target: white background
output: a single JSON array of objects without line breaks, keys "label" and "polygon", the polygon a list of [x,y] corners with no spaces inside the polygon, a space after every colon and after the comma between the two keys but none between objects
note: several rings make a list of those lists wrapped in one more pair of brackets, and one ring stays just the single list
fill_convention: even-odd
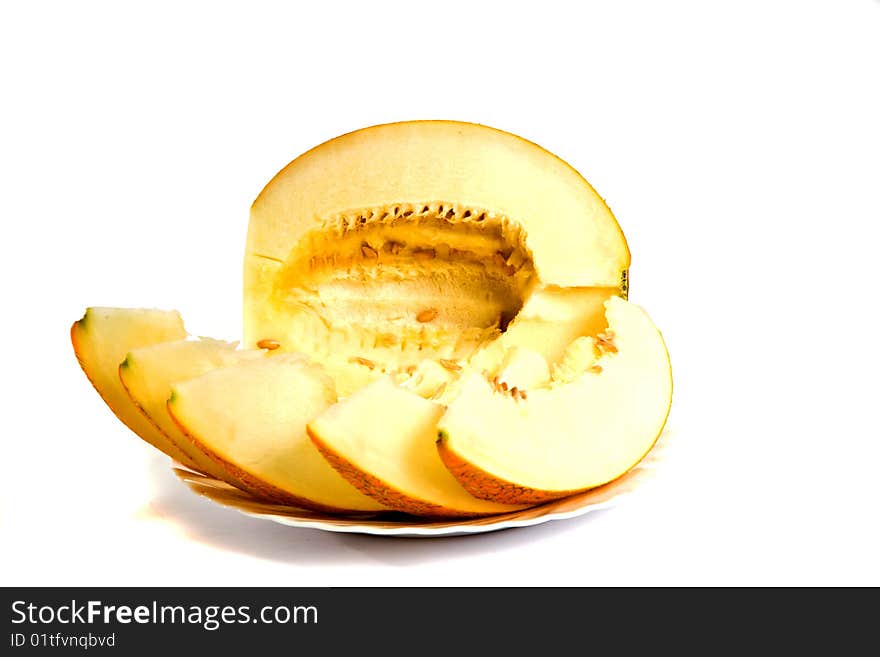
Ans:
[{"label": "white background", "polygon": [[[3,310],[0,584],[221,585],[880,585],[878,522],[878,260],[880,201],[880,3],[869,0],[742,2],[606,2],[408,3],[189,3],[4,3],[0,15],[0,180]],[[647,308],[668,339],[676,385],[665,463],[653,481],[617,507],[576,519],[475,537],[426,540],[392,539],[294,529],[242,516],[191,494],[170,472],[167,461],[129,433],[102,404],[75,362],[67,330],[89,304],[179,308],[191,333],[234,339],[239,337],[241,266],[249,205],[265,183],[294,156],[330,137],[371,124],[414,118],[450,118],[484,123],[525,136],[555,152],[581,171],[607,200],[627,235],[633,255],[631,299]]]}]

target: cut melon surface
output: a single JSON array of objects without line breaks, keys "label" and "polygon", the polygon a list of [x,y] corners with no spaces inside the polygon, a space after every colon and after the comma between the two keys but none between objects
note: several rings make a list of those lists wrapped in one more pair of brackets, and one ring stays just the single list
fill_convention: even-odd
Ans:
[{"label": "cut melon surface", "polygon": [[450,121],[414,121],[376,126],[338,137],[303,154],[278,173],[256,199],[251,209],[244,268],[244,343],[250,347],[262,340],[276,340],[282,350],[306,353],[332,370],[339,394],[344,397],[371,381],[410,370],[426,359],[463,362],[510,330],[507,343],[546,350],[549,362],[555,360],[573,336],[589,328],[567,321],[572,316],[585,317],[583,303],[592,304],[596,295],[626,294],[630,256],[624,236],[607,205],[579,173],[543,148],[514,135],[480,125]]},{"label": "cut melon surface", "polygon": [[524,400],[496,387],[482,375],[470,373],[461,384],[458,394],[438,423],[438,450],[444,463],[466,489],[477,497],[504,503],[538,503],[592,488],[617,478],[638,463],[658,439],[670,409],[672,390],[671,371],[666,347],[659,332],[642,308],[614,296],[606,302],[607,330],[595,337],[579,339],[581,345],[588,342],[593,353],[573,360],[583,367],[578,376],[530,391]]},{"label": "cut melon surface", "polygon": [[118,376],[118,367],[131,349],[186,338],[186,330],[178,312],[148,309],[89,307],[82,318],[71,326],[71,340],[76,357],[86,376],[110,409],[125,425],[144,440],[180,463],[189,467],[195,467],[195,463],[144,416],[125,391]]},{"label": "cut melon surface", "polygon": [[386,506],[415,515],[430,516],[476,516],[514,511],[521,507],[493,503],[475,498],[467,492],[445,467],[436,450],[437,421],[445,410],[442,406],[394,384],[389,377],[384,377],[324,411],[308,424],[309,435],[325,457],[350,483]]},{"label": "cut melon surface", "polygon": [[326,462],[306,434],[306,424],[337,400],[332,380],[318,367],[301,355],[279,354],[215,369],[190,380],[174,384],[167,408],[174,422],[202,451],[225,470],[227,480],[233,480],[236,486],[261,498],[327,512],[370,512],[386,509],[381,504],[356,490]]},{"label": "cut melon surface", "polygon": [[199,471],[220,479],[229,480],[227,472],[215,461],[209,457],[181,432],[168,413],[166,404],[171,394],[172,384],[190,379],[217,368],[266,356],[265,350],[236,350],[236,343],[204,338],[194,340],[181,340],[156,344],[131,350],[119,367],[119,377],[130,398],[152,424],[178,448],[185,453]]}]

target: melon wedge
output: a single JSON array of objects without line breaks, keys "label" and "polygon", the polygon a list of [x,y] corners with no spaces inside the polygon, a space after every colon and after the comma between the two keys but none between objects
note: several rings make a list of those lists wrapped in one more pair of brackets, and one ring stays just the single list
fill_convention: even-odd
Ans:
[{"label": "melon wedge", "polygon": [[[462,382],[457,396],[438,423],[438,450],[443,461],[464,488],[477,497],[503,503],[537,503],[561,497],[612,481],[636,465],[651,448],[662,431],[671,405],[672,385],[670,364],[663,338],[643,309],[614,296],[604,304],[608,328],[598,336],[577,338],[563,358],[567,379],[530,391],[525,399],[493,386],[485,377],[471,372]],[[573,368],[581,368],[578,376],[569,376]]]},{"label": "melon wedge", "polygon": [[195,468],[195,463],[144,416],[125,391],[118,376],[118,367],[131,349],[186,338],[186,332],[179,312],[147,309],[92,307],[87,309],[83,317],[71,326],[71,340],[75,354],[85,374],[107,405],[120,420],[141,438],[180,463]]},{"label": "melon wedge", "polygon": [[426,516],[476,516],[508,512],[519,508],[478,499],[469,494],[443,465],[436,448],[437,422],[445,410],[442,406],[394,384],[388,377],[383,377],[323,412],[308,424],[309,435],[325,457],[352,485],[387,506],[410,514]]},{"label": "melon wedge", "polygon": [[204,338],[196,340],[181,340],[156,344],[131,350],[119,367],[119,377],[130,398],[155,428],[165,436],[190,459],[199,471],[217,478],[229,481],[226,470],[208,456],[183,434],[168,414],[166,403],[171,394],[171,384],[196,377],[217,368],[248,360],[265,357],[265,350],[236,350],[236,343]]},{"label": "melon wedge", "polygon": [[306,435],[306,424],[337,400],[333,383],[320,367],[297,354],[281,354],[244,362],[213,370],[190,380],[174,384],[167,408],[173,420],[198,448],[225,470],[227,477],[239,487],[258,497],[321,511],[340,513],[381,511],[386,508],[355,489],[326,462]]}]

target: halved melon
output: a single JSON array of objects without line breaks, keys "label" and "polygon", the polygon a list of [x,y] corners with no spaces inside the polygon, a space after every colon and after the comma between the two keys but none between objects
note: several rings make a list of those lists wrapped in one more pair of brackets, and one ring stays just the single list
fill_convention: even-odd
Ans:
[{"label": "halved melon", "polygon": [[426,359],[464,362],[509,328],[531,323],[533,330],[516,330],[525,344],[544,343],[551,361],[586,327],[562,325],[552,307],[626,293],[629,252],[623,234],[606,204],[580,174],[551,153],[514,135],[480,125],[448,121],[418,121],[382,125],[344,135],[317,147],[293,161],[269,183],[252,205],[244,269],[244,341],[248,346],[267,339],[278,341],[284,350],[306,352],[331,370],[341,397],[384,375],[406,373]]},{"label": "halved melon", "polygon": [[520,507],[499,504],[475,498],[466,491],[445,467],[436,450],[437,421],[444,412],[444,407],[394,384],[389,377],[383,377],[326,410],[308,424],[308,433],[325,458],[355,487],[388,507],[416,515],[431,516],[476,516],[513,511]]},{"label": "halved melon", "polygon": [[321,369],[299,354],[280,354],[270,357],[243,362],[216,369],[184,382],[174,384],[167,406],[172,418],[197,447],[224,469],[227,476],[239,487],[261,498],[328,512],[365,512],[386,509],[381,504],[356,490],[326,462],[307,436],[305,425],[337,400],[332,380]]},{"label": "halved melon", "polygon": [[122,422],[144,440],[182,464],[192,467],[197,466],[189,457],[150,422],[140,411],[124,390],[118,375],[118,367],[130,350],[140,347],[185,338],[186,334],[183,322],[178,312],[147,309],[92,307],[87,309],[82,319],[74,323],[71,328],[71,340],[75,354],[85,374],[107,405]]},{"label": "halved melon", "polygon": [[501,503],[526,504],[546,501],[605,484],[630,470],[649,451],[661,433],[670,408],[672,389],[671,370],[664,340],[643,309],[614,296],[605,303],[608,329],[595,336],[578,338],[570,347],[559,369],[566,377],[529,391],[527,396],[515,395],[480,374],[470,373],[461,384],[458,394],[438,423],[440,456],[453,475],[474,496]]},{"label": "halved melon", "polygon": [[266,350],[238,350],[235,343],[205,338],[195,340],[181,340],[156,344],[131,350],[119,367],[119,377],[128,395],[149,421],[193,462],[198,470],[214,477],[230,481],[227,472],[183,434],[168,414],[166,404],[171,394],[171,384],[190,379],[217,368],[248,360],[265,357]]}]

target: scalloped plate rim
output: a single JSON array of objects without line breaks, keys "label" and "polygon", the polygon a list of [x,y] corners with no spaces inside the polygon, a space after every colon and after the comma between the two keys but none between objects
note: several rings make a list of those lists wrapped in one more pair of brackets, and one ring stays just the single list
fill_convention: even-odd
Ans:
[{"label": "scalloped plate rim", "polygon": [[[533,526],[551,521],[569,519],[612,507],[639,488],[644,479],[651,476],[668,442],[665,432],[641,461],[629,471],[611,482],[577,495],[584,498],[577,507],[555,511],[554,507],[574,502],[572,498],[563,498],[540,505],[501,515],[494,521],[491,516],[460,521],[439,519],[437,527],[423,519],[413,518],[413,524],[397,523],[391,525],[387,519],[372,521],[367,518],[336,518],[328,519],[297,517],[296,513],[311,514],[312,512],[294,507],[284,507],[288,515],[246,508],[243,503],[267,504],[258,500],[239,500],[221,497],[224,490],[237,496],[245,494],[222,482],[174,462],[172,471],[191,492],[207,498],[218,505],[233,509],[246,516],[270,521],[291,527],[352,534],[366,534],[392,537],[427,538],[434,537],[472,535],[515,528]],[[598,500],[592,499],[603,490],[611,496]],[[546,512],[540,513],[541,508],[546,508]],[[517,517],[527,513],[529,517]]]},{"label": "scalloped plate rim", "polygon": [[584,515],[590,512],[609,508],[615,505],[620,498],[634,491],[619,493],[614,499],[592,504],[586,504],[580,508],[565,512],[551,513],[532,518],[500,520],[479,525],[451,525],[440,527],[416,526],[384,527],[360,524],[353,521],[349,524],[335,524],[253,512],[233,507],[240,512],[251,517],[267,519],[287,526],[322,530],[340,533],[355,533],[406,538],[422,538],[471,535],[532,526],[555,520],[562,520]]}]

